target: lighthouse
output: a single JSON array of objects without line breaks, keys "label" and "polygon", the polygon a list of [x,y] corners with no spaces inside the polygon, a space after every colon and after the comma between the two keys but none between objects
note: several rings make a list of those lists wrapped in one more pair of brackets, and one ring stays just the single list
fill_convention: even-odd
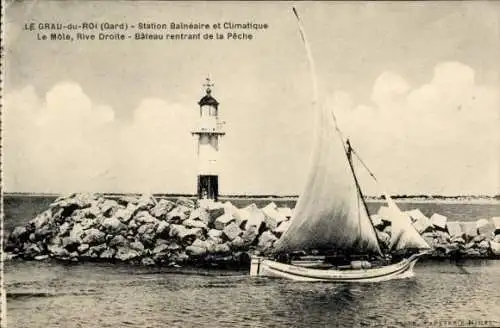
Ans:
[{"label": "lighthouse", "polygon": [[219,103],[212,95],[212,90],[213,84],[208,77],[203,85],[205,89],[206,94],[202,97],[198,103],[199,107],[199,119],[197,127],[192,131],[192,135],[197,136],[197,150],[198,164],[197,187],[198,199],[208,199],[217,201],[219,193],[219,169],[218,165],[219,147],[219,138],[226,134],[222,129],[223,122],[220,123],[218,113]]}]

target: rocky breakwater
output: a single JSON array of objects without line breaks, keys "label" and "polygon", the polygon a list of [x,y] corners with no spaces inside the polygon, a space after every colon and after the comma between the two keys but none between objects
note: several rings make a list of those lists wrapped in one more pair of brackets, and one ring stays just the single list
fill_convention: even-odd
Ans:
[{"label": "rocky breakwater", "polygon": [[190,263],[200,264],[237,263],[249,260],[247,252],[262,252],[271,248],[274,242],[284,230],[292,212],[289,208],[278,208],[273,202],[260,209],[255,204],[239,209],[229,202],[223,203],[204,203],[182,198],[175,201],[160,199],[147,195],[136,197],[129,196],[114,198],[93,194],[73,194],[66,197],[61,197],[54,201],[47,210],[40,214],[23,226],[16,227],[5,240],[4,248],[7,253],[7,258],[20,258],[28,260],[40,260],[51,258],[68,261],[121,261],[147,265],[180,265]]},{"label": "rocky breakwater", "polygon": [[[195,201],[183,198],[173,201],[145,195],[138,197],[127,196],[114,198],[93,194],[73,194],[56,199],[48,209],[23,226],[16,227],[5,240],[4,248],[7,252],[7,259],[17,257],[29,260],[40,260],[50,258],[68,261],[122,261],[145,265],[166,265],[201,264],[207,265],[228,264],[241,265],[249,261],[249,254],[262,254],[272,249],[274,242],[289,228],[292,209],[279,207],[272,202],[260,209],[254,204],[239,209],[229,202],[221,203]],[[491,258],[500,256],[500,217],[469,222],[449,222],[446,217],[436,213],[427,218],[418,208],[406,212],[415,228],[433,249],[431,257]],[[382,206],[377,214],[371,215],[371,219],[381,242],[389,246],[392,226],[387,207]]]},{"label": "rocky breakwater", "polygon": [[[433,258],[500,258],[500,217],[495,217],[488,219],[483,218],[475,221],[461,222],[455,222],[449,221],[445,216],[435,213],[430,217],[425,216],[418,208],[405,212],[410,218],[414,227],[421,235],[431,247],[433,251],[428,255]],[[377,214],[371,216],[372,221],[377,229],[377,233],[382,241],[389,241],[391,233],[391,223],[387,218],[388,208],[383,206]]]}]

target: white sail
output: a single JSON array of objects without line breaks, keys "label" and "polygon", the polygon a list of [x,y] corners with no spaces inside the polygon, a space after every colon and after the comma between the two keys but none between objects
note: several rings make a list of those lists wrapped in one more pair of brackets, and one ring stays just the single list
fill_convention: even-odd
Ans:
[{"label": "white sail", "polygon": [[389,195],[385,194],[385,197],[388,204],[387,218],[391,223],[391,236],[389,248],[393,250],[414,249],[429,249],[431,248],[414,227],[409,216],[405,213],[401,211],[397,205]]},{"label": "white sail", "polygon": [[276,251],[287,251],[307,249],[333,249],[374,253],[380,253],[377,237],[355,182],[353,174],[345,151],[344,144],[336,130],[331,117],[327,116],[324,110],[320,110],[320,115],[317,126],[318,132],[315,149],[313,155],[313,166],[308,178],[305,189],[297,202],[289,229],[275,244]]},{"label": "white sail", "polygon": [[275,245],[275,252],[285,252],[308,249],[333,249],[364,253],[381,253],[376,234],[369,217],[346,154],[344,143],[335,122],[323,106],[317,106],[317,85],[313,57],[298,15],[294,10],[297,17],[301,35],[305,45],[310,66],[314,96],[314,111],[316,116],[316,137],[310,171],[305,188],[296,205],[289,229],[280,238]]}]

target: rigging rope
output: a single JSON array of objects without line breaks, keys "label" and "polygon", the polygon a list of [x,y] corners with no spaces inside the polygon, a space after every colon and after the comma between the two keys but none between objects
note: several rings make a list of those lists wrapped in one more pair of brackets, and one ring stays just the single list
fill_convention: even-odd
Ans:
[{"label": "rigging rope", "polygon": [[361,158],[359,154],[355,151],[355,149],[351,147],[351,150],[353,154],[357,157],[360,162],[370,175],[377,183],[378,181],[374,174],[368,167]]}]

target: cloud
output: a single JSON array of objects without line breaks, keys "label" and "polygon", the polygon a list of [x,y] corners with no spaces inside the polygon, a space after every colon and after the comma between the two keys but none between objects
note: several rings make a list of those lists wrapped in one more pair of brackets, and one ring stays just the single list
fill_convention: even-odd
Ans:
[{"label": "cloud", "polygon": [[[189,132],[196,124],[198,112],[195,108],[158,98],[146,98],[140,102],[130,119],[117,119],[119,108],[94,103],[76,82],[59,82],[44,95],[39,95],[32,86],[10,92],[5,96],[4,124],[4,187],[8,191],[51,192],[91,191],[108,192],[165,192],[194,193],[196,185],[196,140]],[[412,194],[428,193],[443,194],[496,194],[500,192],[498,181],[500,144],[498,135],[500,99],[498,86],[477,84],[473,69],[456,61],[437,64],[427,83],[414,87],[395,72],[383,72],[374,82],[370,104],[359,104],[345,91],[336,91],[325,104],[335,111],[341,128],[389,193]],[[253,114],[253,122],[241,112],[227,111],[224,118],[228,120],[228,135],[221,143],[221,183],[226,193],[297,193],[307,163],[312,125],[304,119],[310,116],[310,111],[296,112],[277,109],[271,120],[264,105],[262,114]],[[360,173],[362,184],[368,194],[378,194],[381,190],[370,183],[368,175]],[[294,143],[292,148],[283,145]],[[357,172],[363,172],[358,164]]]},{"label": "cloud", "polygon": [[[445,194],[478,193],[495,194],[499,193],[498,177],[499,167],[498,149],[500,149],[498,130],[500,101],[498,88],[476,84],[474,78],[474,70],[466,65],[455,62],[447,62],[436,65],[433,76],[427,84],[412,89],[404,78],[393,72],[383,72],[373,86],[372,99],[376,106],[357,105],[341,106],[337,100],[337,111],[341,113],[341,126],[350,137],[372,168],[386,184],[386,188],[392,193],[432,193]],[[375,194],[379,191],[372,189]]]},{"label": "cloud", "polygon": [[9,191],[52,192],[95,191],[122,191],[139,192],[168,191],[191,192],[193,183],[193,170],[194,142],[189,133],[195,111],[187,110],[176,104],[170,104],[161,99],[144,99],[134,112],[132,122],[122,122],[115,120],[115,112],[110,106],[93,103],[77,83],[71,82],[60,82],[48,91],[44,99],[38,96],[32,86],[6,94],[4,120],[4,168],[5,188]]},{"label": "cloud", "polygon": [[142,192],[177,192],[192,193],[195,188],[196,165],[195,140],[189,133],[192,129],[195,121],[197,111],[190,108],[186,108],[178,104],[171,104],[161,99],[150,98],[143,100],[133,114],[133,121],[123,126],[120,132],[122,148],[117,157],[123,160],[120,164],[121,170],[120,181],[125,181],[127,185],[123,186],[126,190],[136,190]]},{"label": "cloud", "polygon": [[396,73],[390,71],[386,71],[381,74],[376,80],[373,89],[372,93],[371,98],[380,108],[385,108],[389,109],[398,105],[404,100],[407,94],[410,89],[410,85],[400,76]]}]

